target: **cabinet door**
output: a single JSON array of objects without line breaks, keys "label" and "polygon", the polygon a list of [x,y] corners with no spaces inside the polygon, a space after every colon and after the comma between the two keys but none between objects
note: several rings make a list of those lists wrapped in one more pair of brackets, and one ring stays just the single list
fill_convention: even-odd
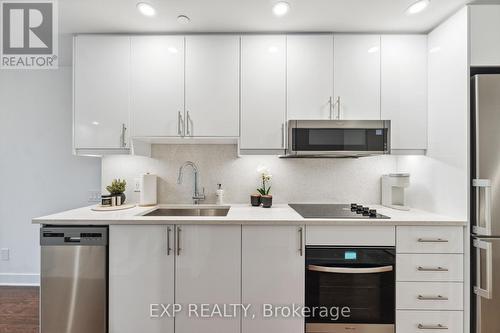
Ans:
[{"label": "cabinet door", "polygon": [[287,36],[287,109],[288,119],[329,119],[331,110],[331,102],[333,91],[333,56],[334,52],[333,43],[333,37],[330,33],[320,35],[291,35]]},{"label": "cabinet door", "polygon": [[186,135],[201,137],[239,137],[239,59],[240,37],[236,36],[219,35],[217,36],[186,36],[186,43]]},{"label": "cabinet door", "polygon": [[286,36],[260,35],[262,36],[243,36],[241,43],[241,136],[241,149],[284,149],[284,123],[286,108]]},{"label": "cabinet door", "polygon": [[496,4],[486,5],[470,5],[470,58],[471,66],[500,66],[500,34],[498,33],[500,30],[500,5]]},{"label": "cabinet door", "polygon": [[252,304],[253,312],[257,315],[253,320],[251,316],[242,318],[242,333],[271,332],[304,333],[304,322],[303,318],[264,317],[262,309],[264,304],[269,304],[290,306],[294,304],[299,305],[304,305],[305,286],[304,273],[305,265],[303,247],[304,249],[303,227],[291,226],[243,226],[242,235],[242,304]]},{"label": "cabinet door", "polygon": [[129,80],[130,58],[130,38],[125,36],[77,36],[75,40],[74,71],[74,138],[75,148],[95,148],[110,149],[123,148],[128,144],[123,136],[123,127],[128,127],[129,111]]},{"label": "cabinet door", "polygon": [[334,35],[334,46],[335,50],[334,57],[334,87],[335,91],[334,95],[336,100],[335,111],[336,116],[339,112],[341,119],[362,120],[381,120],[380,109],[380,35]]},{"label": "cabinet door", "polygon": [[[150,304],[174,304],[174,252],[167,249],[170,244],[173,248],[173,226],[112,225],[110,227],[109,254],[109,333],[135,333],[139,332],[158,333],[174,333],[174,319],[169,317],[157,318],[150,317]],[[162,309],[153,313],[158,316]]]},{"label": "cabinet door", "polygon": [[391,149],[416,150],[422,150],[427,149],[427,35],[388,35],[382,37],[381,44],[382,52],[381,69],[382,67],[381,106],[382,119],[391,121]]},{"label": "cabinet door", "polygon": [[[200,304],[208,304],[211,311],[216,304],[221,308],[226,304],[241,304],[241,226],[192,225],[188,226],[177,226],[176,285],[175,289],[176,303],[181,304],[185,310],[176,316],[175,333],[191,333],[195,332],[216,333],[229,333],[240,332],[240,317],[237,315],[231,318],[223,318],[219,316],[211,316],[211,318],[203,318],[200,308]],[[189,315],[189,304],[198,305],[198,308]]]},{"label": "cabinet door", "polygon": [[179,121],[184,112],[184,36],[133,36],[131,40],[131,123],[133,136],[146,137],[177,136],[182,134],[182,125]]}]

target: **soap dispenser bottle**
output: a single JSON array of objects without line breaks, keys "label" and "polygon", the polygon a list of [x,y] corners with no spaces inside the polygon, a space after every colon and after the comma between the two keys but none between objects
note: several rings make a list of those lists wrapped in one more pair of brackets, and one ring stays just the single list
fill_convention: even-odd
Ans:
[{"label": "soap dispenser bottle", "polygon": [[219,205],[223,205],[224,203],[224,189],[222,188],[222,184],[218,184],[218,189],[216,191],[216,204]]}]

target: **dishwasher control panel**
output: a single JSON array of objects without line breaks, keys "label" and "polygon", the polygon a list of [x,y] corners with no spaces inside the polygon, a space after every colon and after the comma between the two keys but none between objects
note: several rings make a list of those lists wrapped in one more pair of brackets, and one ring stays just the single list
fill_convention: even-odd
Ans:
[{"label": "dishwasher control panel", "polygon": [[59,245],[79,245],[86,246],[107,245],[108,239],[108,227],[58,227],[42,226],[40,234],[40,244],[45,246],[50,245],[56,246]]}]

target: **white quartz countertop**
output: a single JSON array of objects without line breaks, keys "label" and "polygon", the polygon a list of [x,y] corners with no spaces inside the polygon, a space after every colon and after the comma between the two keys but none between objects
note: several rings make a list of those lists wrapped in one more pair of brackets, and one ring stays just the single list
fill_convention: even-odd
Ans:
[{"label": "white quartz countertop", "polygon": [[286,204],[276,204],[271,208],[254,207],[243,204],[229,204],[224,206],[206,205],[200,205],[196,207],[230,207],[227,216],[142,216],[158,208],[193,208],[193,205],[162,205],[146,207],[136,207],[124,210],[114,211],[93,211],[91,206],[83,207],[33,219],[33,223],[38,224],[63,225],[100,225],[123,224],[245,224],[268,225],[274,224],[279,225],[400,225],[467,225],[467,220],[439,215],[415,209],[407,211],[402,211],[376,205],[367,205],[371,208],[375,208],[379,213],[390,217],[390,219],[305,219],[294,210]]}]

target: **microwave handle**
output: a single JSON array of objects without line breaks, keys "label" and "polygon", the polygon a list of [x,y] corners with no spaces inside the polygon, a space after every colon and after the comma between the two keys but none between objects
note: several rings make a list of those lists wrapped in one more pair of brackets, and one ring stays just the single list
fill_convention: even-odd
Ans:
[{"label": "microwave handle", "polygon": [[363,268],[336,267],[331,267],[312,265],[308,265],[308,270],[313,271],[327,273],[355,274],[361,274],[380,273],[393,271],[393,265],[377,267]]}]

